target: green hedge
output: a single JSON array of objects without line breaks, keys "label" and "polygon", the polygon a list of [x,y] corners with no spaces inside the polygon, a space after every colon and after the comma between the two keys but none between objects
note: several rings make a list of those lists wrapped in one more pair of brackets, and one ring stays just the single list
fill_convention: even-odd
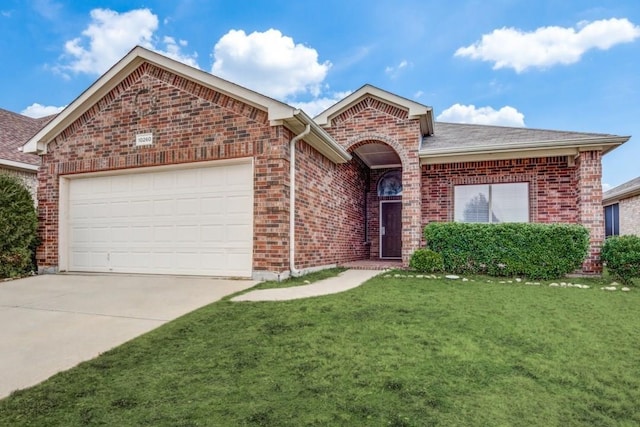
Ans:
[{"label": "green hedge", "polygon": [[640,278],[640,237],[632,235],[627,235],[623,236],[614,236],[607,238],[602,249],[601,258],[606,265],[609,272],[615,276],[625,284],[632,284],[632,278]]},{"label": "green hedge", "polygon": [[34,267],[32,260],[36,241],[37,221],[37,216],[33,201],[29,192],[19,179],[5,174],[0,174],[0,278],[18,276],[30,272]]},{"label": "green hedge", "polygon": [[428,248],[442,254],[445,270],[453,273],[464,274],[486,274],[494,276],[512,276],[521,275],[534,279],[548,279],[557,278],[580,268],[588,252],[589,240],[589,231],[581,225],[561,224],[504,223],[496,224],[458,223],[429,223],[424,230],[424,235]]}]

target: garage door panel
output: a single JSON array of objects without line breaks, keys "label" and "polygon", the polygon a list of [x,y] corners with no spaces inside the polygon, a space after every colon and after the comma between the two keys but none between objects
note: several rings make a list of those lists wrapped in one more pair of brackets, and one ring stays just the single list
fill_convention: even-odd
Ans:
[{"label": "garage door panel", "polygon": [[188,274],[250,277],[252,262],[253,221],[253,175],[251,163],[109,176],[71,179],[69,185],[68,259],[70,271],[102,271],[161,274]]}]

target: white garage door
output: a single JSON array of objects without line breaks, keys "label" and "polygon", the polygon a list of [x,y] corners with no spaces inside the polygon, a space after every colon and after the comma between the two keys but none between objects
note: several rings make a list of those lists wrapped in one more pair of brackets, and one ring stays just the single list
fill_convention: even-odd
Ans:
[{"label": "white garage door", "polygon": [[68,186],[67,258],[69,271],[227,276],[250,277],[252,269],[253,213],[253,173],[251,164],[243,163],[185,169],[157,170],[150,172],[69,179]]}]

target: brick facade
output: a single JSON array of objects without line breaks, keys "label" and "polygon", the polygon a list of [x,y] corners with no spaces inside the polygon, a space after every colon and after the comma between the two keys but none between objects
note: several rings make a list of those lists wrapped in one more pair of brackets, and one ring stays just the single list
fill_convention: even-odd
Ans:
[{"label": "brick facade", "polygon": [[640,195],[638,196],[631,197],[619,200],[619,229],[620,235],[633,235],[640,236]]},{"label": "brick facade", "polygon": [[605,237],[604,222],[604,217],[602,207],[602,189],[601,178],[602,176],[601,151],[586,151],[580,153],[576,160],[576,167],[577,195],[576,202],[578,214],[578,222],[588,228],[590,232],[590,246],[589,253],[583,267],[583,272],[597,274],[602,273],[602,265],[600,259],[601,247]]},{"label": "brick facade", "polygon": [[[326,128],[327,132],[346,149],[351,152],[363,145],[371,143],[383,143],[393,148],[400,158],[402,166],[402,183],[403,187],[402,198],[402,259],[404,265],[408,265],[409,259],[414,250],[420,246],[421,226],[420,170],[418,152],[421,134],[418,120],[409,120],[407,111],[385,103],[372,97],[366,97],[334,118],[331,126]],[[372,243],[371,257],[376,258],[379,250],[373,245],[377,243],[377,216],[375,216],[379,201],[370,186],[368,202],[369,222],[369,237]],[[370,185],[377,181],[371,179]]]},{"label": "brick facade", "polygon": [[337,264],[343,262],[368,259],[369,249],[366,244],[364,225],[366,178],[365,166],[357,157],[345,164],[335,164],[304,142],[299,142],[296,146],[296,217],[295,268],[300,269]]},{"label": "brick facade", "polygon": [[[288,203],[283,196],[287,191],[288,143],[289,133],[281,126],[270,126],[266,113],[223,94],[146,63],[138,68],[81,116],[48,145],[39,174],[39,231],[42,242],[37,254],[39,269],[54,270],[58,268],[58,210],[59,178],[64,175],[226,159],[254,157],[254,270],[281,271],[288,269]],[[154,142],[152,146],[135,147],[135,135],[142,132],[154,132]]]},{"label": "brick facade", "polygon": [[555,157],[456,163],[448,164],[424,165],[422,169],[422,219],[423,223],[453,221],[454,217],[453,194],[455,185],[476,184],[491,184],[525,182],[529,183],[530,221],[542,223],[575,223],[579,220],[576,208],[576,187],[577,183],[574,168],[568,165],[566,157]]},{"label": "brick facade", "polygon": [[574,164],[565,156],[553,157],[454,163],[450,164],[423,165],[422,170],[422,223],[426,224],[433,221],[454,221],[453,193],[455,185],[474,184],[488,184],[525,182],[529,184],[529,221],[539,223],[581,223],[590,230],[590,246],[589,255],[583,266],[584,273],[600,273],[599,254],[604,234],[601,201],[601,166],[599,152],[582,152]]}]

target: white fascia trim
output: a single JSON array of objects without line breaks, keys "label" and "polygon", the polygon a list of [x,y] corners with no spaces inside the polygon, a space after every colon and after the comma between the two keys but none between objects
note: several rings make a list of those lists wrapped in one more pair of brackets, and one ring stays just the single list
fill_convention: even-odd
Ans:
[{"label": "white fascia trim", "polygon": [[16,169],[23,170],[29,172],[37,172],[39,168],[39,166],[21,162],[4,159],[0,159],[0,165],[5,166]]},{"label": "white fascia trim", "polygon": [[65,128],[84,113],[91,106],[115,87],[131,72],[145,61],[220,92],[267,112],[269,120],[273,122],[287,118],[292,117],[296,109],[288,105],[203,71],[174,60],[144,48],[137,46],[103,75],[24,145],[23,152],[28,153],[45,153],[47,144]]},{"label": "white fascia trim", "polygon": [[[303,110],[296,110],[292,118],[298,123],[293,123],[292,120],[284,120],[285,124],[293,125],[298,124],[303,127],[310,124],[311,133],[303,139],[335,163],[345,163],[351,160],[352,156],[340,145],[323,129],[311,118]],[[301,129],[290,129],[295,133],[300,133]],[[292,126],[297,128],[299,126]]]},{"label": "white fascia trim", "polygon": [[640,184],[633,186],[628,188],[622,191],[614,193],[610,195],[605,197],[603,195],[603,204],[611,204],[629,198],[640,195]]},{"label": "white fascia trim", "polygon": [[421,150],[419,154],[419,158],[439,157],[456,155],[489,154],[501,152],[511,152],[541,150],[547,150],[573,148],[579,151],[602,150],[606,152],[613,148],[626,142],[630,138],[629,136],[617,137],[587,138],[584,139],[566,140],[539,141],[522,143],[512,143],[492,146],[490,145],[471,147],[452,148],[429,150]]},{"label": "white fascia trim", "polygon": [[420,119],[423,133],[428,134],[433,134],[433,122],[432,107],[427,106],[383,90],[368,84],[360,88],[318,115],[314,119],[320,126],[331,127],[333,118],[336,114],[349,108],[358,102],[364,97],[368,95],[378,99],[383,102],[408,110],[409,119]]}]

